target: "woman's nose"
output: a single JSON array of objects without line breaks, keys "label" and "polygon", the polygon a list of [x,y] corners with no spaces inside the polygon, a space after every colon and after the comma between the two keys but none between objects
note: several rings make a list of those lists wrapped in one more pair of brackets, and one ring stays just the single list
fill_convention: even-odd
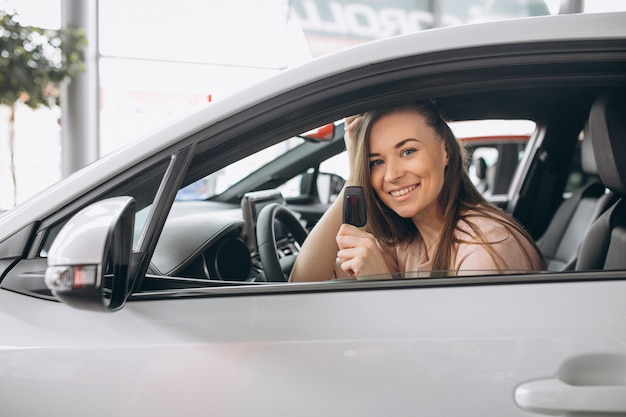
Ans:
[{"label": "woman's nose", "polygon": [[394,182],[396,181],[402,176],[403,170],[400,164],[393,162],[388,161],[386,164],[385,179],[385,181],[390,182]]}]

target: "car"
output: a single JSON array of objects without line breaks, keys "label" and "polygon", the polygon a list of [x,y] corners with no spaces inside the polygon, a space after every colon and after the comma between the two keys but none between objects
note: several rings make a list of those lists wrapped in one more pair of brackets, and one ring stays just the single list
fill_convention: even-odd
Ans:
[{"label": "car", "polygon": [[[376,41],[322,57],[269,78],[99,160],[0,216],[0,402],[4,415],[92,416],[251,416],[336,415],[380,416],[451,415],[513,416],[626,414],[626,265],[624,261],[624,94],[626,79],[626,13],[547,16],[443,28]],[[575,259],[550,262],[552,269],[540,272],[502,271],[458,276],[453,270],[432,279],[422,274],[402,279],[344,279],[307,283],[291,283],[285,279],[303,241],[343,186],[345,178],[343,118],[375,107],[421,99],[433,99],[452,124],[470,121],[533,122],[533,127],[507,190],[494,201],[518,219],[547,254],[550,247]],[[597,161],[601,193],[591,198],[580,175],[575,190],[569,190],[576,156]]]}]

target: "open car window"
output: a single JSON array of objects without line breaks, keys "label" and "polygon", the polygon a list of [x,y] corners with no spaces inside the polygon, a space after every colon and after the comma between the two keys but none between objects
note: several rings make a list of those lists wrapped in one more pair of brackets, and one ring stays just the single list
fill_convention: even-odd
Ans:
[{"label": "open car window", "polygon": [[[338,145],[324,153],[324,157],[312,160],[309,156],[324,148],[328,143],[311,143],[296,135],[245,157],[181,188],[170,211],[148,271],[152,289],[179,277],[191,286],[253,284],[264,283],[263,268],[257,246],[256,219],[262,206],[271,203],[283,204],[296,214],[307,231],[311,229],[337,195],[349,173],[347,155],[342,137],[334,138]],[[502,147],[515,147],[515,166],[506,166],[512,175],[536,126],[533,122],[526,120],[474,120],[465,122],[451,122],[454,133],[468,151],[470,157],[485,157],[490,167],[497,168]],[[276,249],[282,262],[286,263],[297,254],[298,246],[289,230],[276,222]],[[229,194],[231,187],[241,187],[248,182],[251,188],[239,188],[236,199],[221,200],[213,197]],[[311,186],[310,181],[315,181],[316,198],[312,200],[298,200]],[[416,270],[393,278],[422,278],[430,275]],[[435,276],[459,276],[458,271],[439,271]],[[272,179],[272,188],[258,187],[266,179]],[[470,164],[470,176],[479,181],[474,165]],[[192,165],[189,172],[197,172],[200,168]],[[200,166],[204,161],[198,157],[194,163]],[[334,124],[343,127],[342,119]],[[382,277],[367,277],[368,281]]]}]

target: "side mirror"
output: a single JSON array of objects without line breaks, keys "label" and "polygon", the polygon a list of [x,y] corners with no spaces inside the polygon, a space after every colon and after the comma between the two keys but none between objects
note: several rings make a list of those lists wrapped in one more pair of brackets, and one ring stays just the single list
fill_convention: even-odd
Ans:
[{"label": "side mirror", "polygon": [[327,173],[319,172],[317,180],[317,188],[319,195],[320,201],[324,204],[329,204],[333,202],[337,197],[341,191],[346,181],[340,176],[336,174]]},{"label": "side mirror", "polygon": [[72,217],[63,227],[51,246],[48,256],[48,266],[45,276],[46,284],[57,298],[69,305],[80,309],[100,311],[115,311],[123,306],[129,294],[129,268],[131,256],[135,210],[135,203],[133,197],[115,197],[95,203],[83,209]]},{"label": "side mirror", "polygon": [[334,137],[335,133],[335,127],[334,123],[330,123],[311,130],[298,136],[310,142],[325,142],[332,141]]}]

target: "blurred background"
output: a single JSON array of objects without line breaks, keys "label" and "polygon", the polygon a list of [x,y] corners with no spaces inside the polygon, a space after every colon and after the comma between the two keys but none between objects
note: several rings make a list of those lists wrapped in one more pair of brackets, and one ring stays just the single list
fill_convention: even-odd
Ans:
[{"label": "blurred background", "polygon": [[626,10],[626,0],[263,0],[176,0],[0,0],[0,12],[15,13],[20,24],[49,29],[59,29],[71,25],[84,28],[88,44],[85,50],[86,71],[61,90],[60,106],[32,108],[18,102],[15,107],[13,161],[16,187],[13,183],[9,152],[9,106],[0,105],[0,211],[10,208],[96,159],[169,123],[222,99],[230,94],[283,70],[323,55],[335,52],[359,43],[401,34],[440,27],[529,16],[565,13],[589,13]]}]

